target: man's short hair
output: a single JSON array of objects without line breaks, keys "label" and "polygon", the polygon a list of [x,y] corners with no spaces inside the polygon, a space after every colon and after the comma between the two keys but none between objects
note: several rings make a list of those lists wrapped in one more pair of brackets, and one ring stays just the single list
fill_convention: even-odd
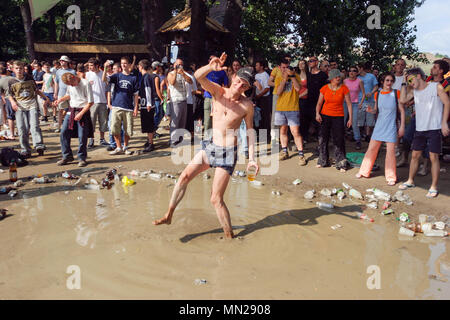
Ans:
[{"label": "man's short hair", "polygon": [[52,66],[60,65],[60,61],[58,60],[53,60],[52,64],[54,65]]},{"label": "man's short hair", "polygon": [[447,74],[449,70],[449,65],[445,60],[441,59],[439,60],[437,60],[432,63],[434,64],[438,64],[440,69],[443,70],[443,75]]},{"label": "man's short hair", "polygon": [[51,64],[49,62],[45,61],[45,63],[44,61],[42,65],[45,66],[49,66],[50,68]]},{"label": "man's short hair", "polygon": [[120,69],[121,68],[121,64],[118,62],[117,62],[113,64],[112,67],[116,66],[116,67]]},{"label": "man's short hair", "polygon": [[90,63],[94,65],[95,66],[100,66],[100,62],[97,58],[93,57],[91,57],[88,61],[88,63]]},{"label": "man's short hair", "polygon": [[372,62],[368,61],[366,61],[365,63],[364,61],[363,68],[363,69],[367,71],[367,70],[371,70],[372,66]]},{"label": "man's short hair", "polygon": [[61,78],[63,82],[67,85],[70,84],[71,79],[75,77],[76,77],[76,76],[69,72],[67,72],[63,74]]},{"label": "man's short hair", "polygon": [[17,66],[24,67],[25,65],[25,63],[24,62],[19,60],[14,60],[12,64]]},{"label": "man's short hair", "polygon": [[407,76],[412,75],[420,75],[421,79],[425,81],[426,79],[426,77],[424,71],[420,68],[414,68],[407,70],[406,73]]},{"label": "man's short hair", "polygon": [[255,66],[257,62],[258,63],[264,68],[268,67],[267,66],[267,62],[264,60],[258,60],[255,62]]},{"label": "man's short hair", "polygon": [[151,67],[150,61],[146,59],[142,59],[144,60],[140,60],[138,64],[140,66],[146,71],[148,71]]},{"label": "man's short hair", "polygon": [[125,60],[128,62],[126,63],[130,63],[131,62],[129,57],[125,56],[124,56],[120,58],[120,61]]},{"label": "man's short hair", "polygon": [[288,60],[284,59],[283,58],[280,62],[280,65],[283,64],[289,65],[290,64]]}]

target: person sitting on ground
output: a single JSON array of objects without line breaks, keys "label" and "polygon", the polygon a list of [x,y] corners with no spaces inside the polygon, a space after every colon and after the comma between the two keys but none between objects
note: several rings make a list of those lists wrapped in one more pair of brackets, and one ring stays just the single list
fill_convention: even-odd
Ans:
[{"label": "person sitting on ground", "polygon": [[[403,136],[405,129],[405,114],[403,104],[397,102],[400,97],[400,92],[391,88],[395,80],[393,75],[389,73],[385,73],[380,78],[380,82],[383,86],[383,89],[377,92],[374,97],[376,101],[374,109],[369,108],[368,111],[378,115],[369,146],[362,163],[359,171],[356,175],[357,178],[365,177],[369,178],[376,159],[382,142],[386,142],[387,147],[385,165],[385,176],[389,186],[394,186],[397,180],[396,169],[395,144],[397,140]],[[397,123],[400,119],[400,126],[397,129]],[[400,112],[400,118],[399,120],[397,115]]]},{"label": "person sitting on ground", "polygon": [[[415,109],[416,113],[416,129],[411,147],[413,151],[411,160],[408,180],[398,187],[402,190],[414,187],[414,178],[418,170],[420,156],[427,145],[429,148],[429,155],[431,163],[432,183],[426,196],[429,198],[435,198],[438,194],[438,190],[437,186],[440,172],[439,154],[441,153],[442,143],[442,135],[448,136],[450,132],[447,121],[450,113],[450,100],[443,87],[439,82],[425,82],[426,78],[422,69],[418,68],[414,68],[407,71],[402,84],[400,103],[406,103],[412,98],[414,98]],[[414,89],[407,93],[406,87],[409,84]]]}]

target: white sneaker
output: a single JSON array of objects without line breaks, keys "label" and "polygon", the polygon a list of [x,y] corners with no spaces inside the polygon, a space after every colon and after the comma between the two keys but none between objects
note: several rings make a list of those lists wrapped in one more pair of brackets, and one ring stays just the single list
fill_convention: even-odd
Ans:
[{"label": "white sneaker", "polygon": [[128,147],[124,147],[124,150],[123,150],[126,155],[131,155],[133,152],[128,149]]},{"label": "white sneaker", "polygon": [[123,150],[121,148],[117,148],[113,151],[109,152],[110,155],[114,155],[123,154]]}]

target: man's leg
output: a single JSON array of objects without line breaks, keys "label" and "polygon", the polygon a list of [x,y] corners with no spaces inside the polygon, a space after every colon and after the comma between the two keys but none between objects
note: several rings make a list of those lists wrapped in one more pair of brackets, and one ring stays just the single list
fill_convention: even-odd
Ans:
[{"label": "man's leg", "polygon": [[225,169],[221,168],[216,168],[212,188],[211,196],[210,201],[214,207],[219,220],[225,234],[225,238],[233,238],[234,236],[232,229],[230,216],[228,208],[224,202],[223,197],[230,179],[230,175]]},{"label": "man's leg", "polygon": [[30,128],[33,144],[37,151],[45,149],[45,146],[43,142],[42,132],[40,127],[39,118],[39,110],[38,108],[34,108],[29,111],[29,114]]},{"label": "man's leg", "polygon": [[71,131],[68,130],[68,127],[70,115],[66,114],[65,118],[63,122],[61,131],[60,135],[60,139],[62,155],[62,159],[73,159],[73,155],[72,150],[70,145],[71,141]]},{"label": "man's leg", "polygon": [[409,174],[407,184],[414,184],[414,178],[418,170],[420,157],[422,153],[422,151],[413,150],[411,159],[410,166]]},{"label": "man's leg", "polygon": [[19,135],[19,139],[21,148],[21,152],[28,153],[26,154],[31,154],[31,148],[29,142],[29,126],[28,111],[17,110],[16,113],[17,126]]},{"label": "man's leg", "polygon": [[280,128],[280,136],[281,146],[283,149],[288,147],[288,133],[287,135],[288,130],[288,126],[286,125],[282,125]]},{"label": "man's leg", "polygon": [[[437,191],[440,169],[439,154],[431,152],[429,152],[429,156],[431,164],[432,183],[430,189],[431,190]],[[438,194],[433,194],[436,195]]]},{"label": "man's leg", "polygon": [[78,155],[77,154],[79,162],[80,161],[86,161],[87,157],[87,145],[89,130],[87,125],[86,124],[82,127],[79,122],[78,120],[75,124],[77,125],[78,135],[79,140]]},{"label": "man's leg", "polygon": [[181,174],[174,188],[170,201],[168,210],[163,218],[153,221],[154,225],[166,224],[170,224],[172,219],[173,214],[176,208],[184,196],[187,186],[192,179],[200,173],[206,170],[210,167],[208,163],[206,158],[206,154],[204,150],[198,152]]},{"label": "man's leg", "polygon": [[289,126],[290,130],[294,138],[294,141],[298,150],[301,151],[303,151],[303,138],[301,134],[300,133],[299,126]]}]

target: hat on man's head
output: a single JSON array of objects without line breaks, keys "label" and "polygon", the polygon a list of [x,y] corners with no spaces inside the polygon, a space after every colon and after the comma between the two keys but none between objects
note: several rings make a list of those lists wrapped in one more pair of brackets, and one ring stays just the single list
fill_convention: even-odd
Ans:
[{"label": "hat on man's head", "polygon": [[250,86],[253,86],[253,84],[255,80],[253,68],[248,67],[244,67],[244,68],[239,69],[236,74],[238,77],[248,82]]},{"label": "hat on man's head", "polygon": [[337,77],[341,77],[342,76],[341,72],[337,69],[333,69],[329,71],[328,76],[328,80],[330,81]]},{"label": "hat on man's head", "polygon": [[163,65],[162,63],[158,61],[154,61],[151,65],[152,68],[154,69],[158,67],[162,67]]},{"label": "hat on man's head", "polygon": [[59,60],[62,61],[60,60],[65,61],[69,63],[71,62],[71,61],[68,56],[64,55],[63,54]]}]

